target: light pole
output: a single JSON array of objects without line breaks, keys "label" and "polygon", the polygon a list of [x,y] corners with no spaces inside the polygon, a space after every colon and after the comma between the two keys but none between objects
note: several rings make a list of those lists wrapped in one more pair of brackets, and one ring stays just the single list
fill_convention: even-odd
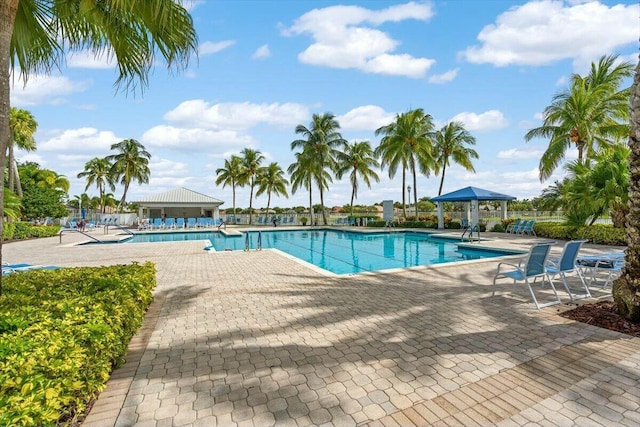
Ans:
[{"label": "light pole", "polygon": [[411,190],[411,186],[409,185],[407,186],[408,198],[408,203],[410,209]]}]

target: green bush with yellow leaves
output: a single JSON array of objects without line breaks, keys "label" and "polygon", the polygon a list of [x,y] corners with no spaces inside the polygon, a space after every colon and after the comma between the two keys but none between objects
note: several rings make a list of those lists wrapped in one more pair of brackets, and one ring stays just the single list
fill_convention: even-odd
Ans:
[{"label": "green bush with yellow leaves", "polygon": [[69,424],[84,413],[89,402],[104,388],[113,368],[121,364],[129,342],[142,323],[146,311],[152,300],[152,291],[156,284],[154,263],[139,264],[95,267],[67,268],[56,270],[35,270],[10,274],[3,277],[3,293],[0,297],[0,425],[48,426]]}]

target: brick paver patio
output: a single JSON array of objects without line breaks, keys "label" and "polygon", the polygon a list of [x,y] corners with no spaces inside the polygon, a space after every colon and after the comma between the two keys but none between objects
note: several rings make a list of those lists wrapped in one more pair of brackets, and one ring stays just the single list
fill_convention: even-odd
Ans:
[{"label": "brick paver patio", "polygon": [[[385,273],[337,277],[308,268],[275,250],[209,253],[203,250],[204,242],[114,245],[71,246],[82,236],[65,235],[61,246],[56,238],[7,244],[4,248],[4,261],[66,266],[110,264],[149,260],[157,264],[158,287],[144,326],[131,343],[126,365],[115,371],[83,425],[87,427],[114,426],[204,426],[227,425],[251,426],[358,425],[384,426],[427,425],[554,425],[640,425],[640,339],[559,318],[558,306],[536,311],[522,286],[514,294],[508,281],[501,283],[498,296],[491,298],[491,282],[498,261],[494,260]],[[501,239],[493,246],[526,247],[533,239]],[[559,288],[563,302],[569,299]]]}]

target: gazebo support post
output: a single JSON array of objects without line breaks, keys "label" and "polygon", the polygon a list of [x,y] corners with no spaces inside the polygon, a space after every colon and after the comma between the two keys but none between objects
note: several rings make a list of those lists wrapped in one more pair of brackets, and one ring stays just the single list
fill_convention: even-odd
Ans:
[{"label": "gazebo support post", "polygon": [[443,207],[443,203],[442,202],[438,202],[437,204],[438,220],[438,229],[442,230],[444,227]]}]

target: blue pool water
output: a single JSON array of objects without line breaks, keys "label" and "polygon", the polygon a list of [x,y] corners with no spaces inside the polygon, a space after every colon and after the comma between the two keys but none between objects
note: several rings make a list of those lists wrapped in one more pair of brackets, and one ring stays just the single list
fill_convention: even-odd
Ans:
[{"label": "blue pool water", "polygon": [[[425,233],[408,232],[386,233],[357,233],[335,230],[299,230],[295,231],[261,231],[262,249],[275,248],[319,267],[337,274],[349,274],[418,266],[512,255],[515,252],[459,247],[457,241],[434,238]],[[246,236],[229,236],[216,232],[205,232],[201,233],[174,233],[138,234],[127,242],[149,242],[195,240],[209,240],[216,251],[245,250]],[[258,232],[249,232],[249,244],[252,251],[258,247]]]}]

